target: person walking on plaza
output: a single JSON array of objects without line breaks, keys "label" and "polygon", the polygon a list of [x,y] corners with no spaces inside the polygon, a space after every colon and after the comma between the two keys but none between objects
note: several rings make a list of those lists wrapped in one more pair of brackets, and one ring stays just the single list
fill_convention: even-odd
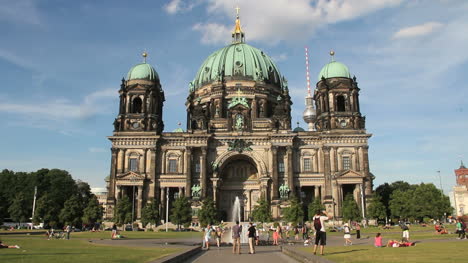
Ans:
[{"label": "person walking on plaza", "polygon": [[318,245],[320,245],[320,254],[323,255],[324,253],[324,247],[326,244],[326,235],[325,224],[324,226],[325,221],[330,219],[331,218],[327,215],[326,211],[321,212],[320,210],[317,210],[313,219],[314,228],[316,232],[316,235],[314,249],[314,255],[316,255],[316,253]]},{"label": "person walking on plaza", "polygon": [[294,225],[294,229],[295,239],[296,241],[299,240],[299,229],[297,225],[295,227]]},{"label": "person walking on plaza", "polygon": [[350,229],[347,223],[345,223],[343,228],[344,232],[344,234],[345,244],[343,245],[347,246],[348,244],[351,245],[352,245],[352,241],[350,240],[351,236]]},{"label": "person walking on plaza", "polygon": [[208,251],[209,250],[209,246],[211,237],[212,230],[213,230],[210,224],[208,224],[206,228],[205,235],[204,234],[205,247]]},{"label": "person walking on plaza", "polygon": [[217,246],[219,249],[220,245],[223,232],[223,230],[218,226],[216,229],[216,233],[215,231],[216,237]]},{"label": "person walking on plaza", "polygon": [[466,237],[465,230],[466,226],[462,219],[460,217],[458,220],[457,218],[456,229],[456,233],[458,233],[458,238],[456,239],[465,239]]},{"label": "person walking on plaza", "polygon": [[360,239],[361,237],[360,233],[361,229],[361,227],[359,223],[356,223],[356,239]]},{"label": "person walking on plaza", "polygon": [[254,244],[256,237],[256,229],[252,222],[250,222],[249,225],[248,231],[247,236],[248,234],[249,250],[250,248],[249,254],[255,254],[255,242]]},{"label": "person walking on plaza", "polygon": [[403,232],[402,233],[402,240],[408,242],[409,242],[409,228],[407,224],[403,222],[400,225],[401,228]]},{"label": "person walking on plaza", "polygon": [[304,223],[303,227],[302,228],[302,234],[303,240],[307,240],[308,238],[308,229],[306,224]]},{"label": "person walking on plaza", "polygon": [[236,225],[232,227],[232,235],[233,245],[233,249],[232,253],[235,254],[235,253],[240,254],[241,254],[240,243],[240,236],[242,232],[242,226],[239,225],[239,221],[236,221]]},{"label": "person walking on plaza", "polygon": [[68,224],[65,229],[66,235],[66,239],[69,240],[70,238],[71,226]]}]

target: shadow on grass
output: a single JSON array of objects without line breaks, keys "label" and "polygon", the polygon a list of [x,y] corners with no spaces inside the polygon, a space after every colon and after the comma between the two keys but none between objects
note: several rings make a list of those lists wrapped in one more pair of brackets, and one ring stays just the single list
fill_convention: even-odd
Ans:
[{"label": "shadow on grass", "polygon": [[327,253],[327,255],[331,255],[342,254],[354,252],[361,251],[365,251],[370,249],[354,249],[352,250],[347,251],[343,251],[337,252]]}]

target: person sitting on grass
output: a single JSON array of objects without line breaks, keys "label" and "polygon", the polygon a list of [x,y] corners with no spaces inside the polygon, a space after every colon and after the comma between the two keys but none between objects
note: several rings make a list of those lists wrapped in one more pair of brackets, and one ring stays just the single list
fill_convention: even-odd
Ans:
[{"label": "person sitting on grass", "polygon": [[12,246],[4,244],[0,239],[0,249],[5,248],[14,248],[18,249],[21,248],[17,245]]},{"label": "person sitting on grass", "polygon": [[382,247],[382,238],[381,233],[377,233],[375,238],[374,239],[374,246],[377,247]]},{"label": "person sitting on grass", "polygon": [[445,228],[441,222],[440,224],[436,224],[435,226],[436,234],[448,234],[447,230]]},{"label": "person sitting on grass", "polygon": [[415,242],[408,242],[404,240],[400,241],[396,240],[389,240],[387,243],[386,247],[405,247],[414,246],[416,245]]}]

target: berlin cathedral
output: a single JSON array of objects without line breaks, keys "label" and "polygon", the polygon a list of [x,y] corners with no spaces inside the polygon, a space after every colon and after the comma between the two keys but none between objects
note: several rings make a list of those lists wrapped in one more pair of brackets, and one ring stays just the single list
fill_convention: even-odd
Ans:
[{"label": "berlin cathedral", "polygon": [[213,199],[224,221],[230,221],[232,207],[237,196],[241,207],[241,221],[250,220],[253,210],[260,198],[266,198],[270,204],[273,218],[281,219],[283,209],[288,206],[290,197],[296,196],[305,207],[315,199],[320,199],[329,214],[336,218],[341,218],[344,196],[351,194],[363,213],[372,193],[373,175],[369,172],[368,139],[372,136],[365,131],[365,118],[360,112],[358,84],[345,65],[332,59],[319,73],[315,89],[306,95],[306,105],[303,117],[308,126],[307,130],[291,127],[291,100],[286,79],[272,60],[266,53],[246,43],[238,14],[231,43],[209,55],[200,67],[193,81],[189,83],[188,97],[185,104],[187,113],[186,130],[179,128],[171,132],[164,131],[163,115],[164,93],[158,73],[146,61],[131,68],[121,84],[119,111],[114,123],[113,135],[108,138],[112,143],[111,171],[107,181],[108,191],[106,218],[112,218],[115,206],[124,195],[134,201],[136,219],[141,218],[141,210],[145,203],[153,198],[158,202],[161,214],[165,214],[167,204],[171,207],[175,199],[182,195],[191,199],[194,222],[202,200],[209,198]]}]

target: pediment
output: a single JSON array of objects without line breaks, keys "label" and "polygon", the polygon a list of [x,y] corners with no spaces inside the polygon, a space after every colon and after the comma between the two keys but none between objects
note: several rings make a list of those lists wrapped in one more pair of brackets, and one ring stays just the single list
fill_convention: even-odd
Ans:
[{"label": "pediment", "polygon": [[353,170],[345,170],[335,175],[337,179],[338,178],[356,178],[356,177],[360,178],[364,178],[364,175]]},{"label": "pediment", "polygon": [[145,176],[134,172],[133,171],[129,171],[129,172],[118,175],[117,178],[119,180],[133,180],[131,181],[144,180],[145,178]]}]

